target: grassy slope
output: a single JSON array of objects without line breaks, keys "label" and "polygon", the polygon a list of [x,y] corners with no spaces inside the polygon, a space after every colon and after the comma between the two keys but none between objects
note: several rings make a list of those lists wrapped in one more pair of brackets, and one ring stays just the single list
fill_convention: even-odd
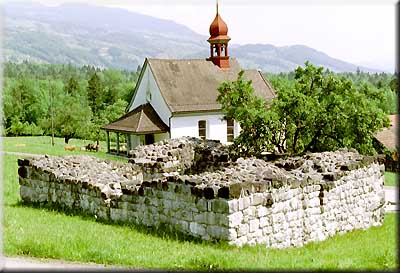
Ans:
[{"label": "grassy slope", "polygon": [[[279,250],[267,249],[261,246],[253,247],[245,247],[240,249],[223,244],[202,243],[184,240],[168,234],[157,236],[141,227],[130,225],[121,226],[96,222],[94,217],[73,216],[50,210],[23,206],[19,205],[18,181],[16,160],[18,156],[4,155],[4,240],[3,244],[4,254],[9,256],[18,255],[27,255],[37,257],[54,258],[75,261],[122,265],[133,268],[192,269],[306,269],[373,269],[396,268],[395,214],[391,213],[386,214],[384,225],[380,227],[374,227],[364,231],[360,230],[342,235],[338,235],[320,243],[312,243],[302,248]],[[5,144],[11,144],[6,139]],[[33,152],[31,149],[24,152]]]}]

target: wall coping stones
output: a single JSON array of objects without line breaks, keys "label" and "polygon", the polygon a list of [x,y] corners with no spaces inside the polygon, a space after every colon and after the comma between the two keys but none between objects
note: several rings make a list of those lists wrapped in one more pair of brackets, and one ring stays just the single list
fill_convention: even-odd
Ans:
[{"label": "wall coping stones", "polygon": [[[56,156],[41,156],[32,158],[18,159],[19,175],[24,178],[27,174],[24,167],[31,166],[35,169],[51,174],[53,180],[61,179],[67,184],[80,183],[83,188],[98,187],[104,194],[104,198],[120,196],[119,191],[123,194],[142,194],[146,187],[166,188],[167,182],[182,183],[191,186],[191,194],[199,198],[204,197],[208,199],[221,198],[232,199],[281,188],[287,186],[291,188],[305,187],[311,185],[318,185],[327,190],[333,187],[333,183],[351,171],[381,161],[380,156],[363,156],[353,149],[341,149],[335,152],[326,152],[309,154],[268,162],[264,160],[255,158],[239,158],[234,162],[228,161],[227,146],[215,141],[203,141],[196,138],[186,137],[181,139],[165,140],[148,146],[141,146],[130,153],[132,157],[128,163],[107,160],[84,155]],[[185,148],[189,148],[190,152],[196,151],[200,154],[199,158],[204,159],[204,154],[212,158],[213,154],[219,154],[228,163],[212,171],[201,171],[195,174],[183,174],[184,172],[193,173],[191,169],[177,171],[157,173],[164,170],[158,165],[168,162],[164,160],[166,154],[173,154],[177,156]],[[185,163],[186,167],[196,165],[194,152]],[[115,193],[114,185],[119,185],[118,193]],[[218,149],[222,149],[222,153],[218,153]],[[146,177],[145,173],[151,174]],[[162,157],[157,156],[158,152]]]}]

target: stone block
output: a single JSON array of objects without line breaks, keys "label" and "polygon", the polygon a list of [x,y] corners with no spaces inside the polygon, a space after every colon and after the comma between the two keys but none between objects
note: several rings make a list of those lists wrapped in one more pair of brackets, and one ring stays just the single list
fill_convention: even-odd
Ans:
[{"label": "stone block", "polygon": [[248,234],[249,230],[249,224],[245,223],[243,224],[239,224],[241,225],[237,226],[237,236],[240,236],[238,237]]},{"label": "stone block", "polygon": [[256,211],[255,207],[251,206],[249,207],[248,208],[243,210],[243,212],[242,212],[244,217],[247,217],[247,219],[251,219],[255,217],[256,215]]},{"label": "stone block", "polygon": [[260,221],[259,224],[262,229],[264,227],[271,224],[271,221],[269,217],[267,217],[263,216],[265,217],[260,217],[259,220]]},{"label": "stone block", "polygon": [[266,216],[268,213],[269,208],[268,210],[266,207],[262,206],[260,206],[256,211],[256,217],[258,217],[258,218]]},{"label": "stone block", "polygon": [[182,220],[190,222],[191,220],[192,222],[194,218],[193,213],[192,211],[188,210],[182,210],[181,213]]},{"label": "stone block", "polygon": [[207,200],[206,200],[203,198],[199,198],[195,204],[196,204],[196,208],[200,211],[207,211]]},{"label": "stone block", "polygon": [[311,207],[316,207],[320,206],[320,201],[318,197],[314,198],[313,198],[309,200],[308,201],[308,205],[306,206]]},{"label": "stone block", "polygon": [[271,225],[266,225],[268,226],[264,226],[263,230],[262,228],[263,232],[263,236],[268,236],[273,233],[273,226]]},{"label": "stone block", "polygon": [[230,228],[228,231],[228,239],[229,241],[236,240],[238,236],[236,230],[234,228]]},{"label": "stone block", "polygon": [[194,235],[203,236],[206,234],[206,230],[205,225],[200,224],[195,222],[191,222],[190,225],[190,232],[194,234]]},{"label": "stone block", "polygon": [[216,218],[216,214],[213,212],[207,212],[206,215],[206,224],[209,225],[216,225],[217,223]]},{"label": "stone block", "polygon": [[223,226],[224,227],[228,227],[229,225],[229,220],[228,215],[224,214],[218,214],[220,213],[216,214],[215,215],[217,225]]},{"label": "stone block", "polygon": [[249,231],[250,233],[254,232],[259,229],[259,219],[252,219],[254,220],[250,220],[249,225]]},{"label": "stone block", "polygon": [[271,210],[272,214],[276,214],[280,213],[284,211],[284,206],[286,205],[282,202],[277,202],[272,205]]},{"label": "stone block", "polygon": [[247,196],[243,197],[242,197],[238,199],[239,209],[239,211],[241,211],[249,207],[250,205],[250,198]]},{"label": "stone block", "polygon": [[228,220],[230,228],[231,227],[235,227],[241,224],[243,217],[243,213],[239,211],[240,212],[236,212],[228,216]]},{"label": "stone block", "polygon": [[230,232],[229,232],[228,228],[214,225],[210,225],[208,226],[207,227],[207,234],[208,234],[213,238],[225,240],[228,240]]},{"label": "stone block", "polygon": [[233,244],[240,248],[241,247],[243,247],[246,243],[247,245],[248,239],[247,241],[247,236],[242,236],[240,237],[239,237],[234,241],[231,243]]},{"label": "stone block", "polygon": [[272,222],[273,224],[277,223],[281,223],[285,221],[285,217],[283,213],[275,213],[277,214],[272,214]]},{"label": "stone block", "polygon": [[49,200],[48,195],[47,193],[42,193],[38,195],[38,197],[37,201],[41,203],[44,203],[48,201]]},{"label": "stone block", "polygon": [[257,206],[263,204],[264,200],[264,196],[263,193],[254,193],[253,195],[252,204],[250,205]]},{"label": "stone block", "polygon": [[213,211],[217,213],[228,213],[229,211],[229,206],[227,200],[226,200],[219,198],[217,199],[208,201],[209,206],[211,203],[212,205],[211,209],[209,208],[208,207],[208,211]]},{"label": "stone block", "polygon": [[202,212],[198,214],[194,214],[194,221],[201,224],[205,224],[207,221],[207,217],[206,212]]},{"label": "stone block", "polygon": [[238,199],[233,199],[228,201],[229,213],[237,212],[239,209],[239,204]]}]

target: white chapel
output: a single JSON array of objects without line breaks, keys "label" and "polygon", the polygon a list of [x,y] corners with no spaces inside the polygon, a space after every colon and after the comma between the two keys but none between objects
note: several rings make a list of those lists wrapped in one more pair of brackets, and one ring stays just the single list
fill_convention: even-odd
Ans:
[{"label": "white chapel", "polygon": [[[115,121],[102,127],[107,133],[107,149],[109,153],[124,153],[139,145],[147,145],[165,139],[187,136],[218,140],[224,143],[229,143],[239,134],[240,126],[235,120],[225,120],[220,105],[217,101],[218,92],[217,88],[223,81],[233,81],[237,79],[238,74],[242,69],[237,60],[228,56],[228,43],[231,37],[227,36],[228,27],[219,14],[217,6],[217,13],[209,28],[210,36],[208,40],[210,47],[210,57],[202,59],[162,59],[146,58],[144,63],[130,103],[127,108],[126,114]],[[257,96],[269,100],[275,97],[275,92],[266,78],[257,70],[245,70],[244,76],[245,80],[251,80]],[[117,149],[110,149],[109,133],[117,133]],[[121,151],[119,142],[121,135],[125,136],[127,146],[125,151]]]}]

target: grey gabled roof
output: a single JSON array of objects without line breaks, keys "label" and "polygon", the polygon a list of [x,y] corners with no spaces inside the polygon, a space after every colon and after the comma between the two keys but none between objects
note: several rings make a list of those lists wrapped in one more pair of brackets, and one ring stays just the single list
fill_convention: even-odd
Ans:
[{"label": "grey gabled roof", "polygon": [[[217,87],[224,81],[232,81],[236,80],[241,68],[236,59],[230,58],[230,69],[221,69],[210,61],[203,59],[158,59],[148,58],[144,63],[149,65],[158,86],[165,101],[172,113],[198,112],[205,111],[219,111],[221,107],[216,100],[218,95]],[[275,96],[275,92],[267,80],[262,76],[261,72],[254,70],[246,70],[244,76],[246,80],[252,80],[256,95],[270,101]]]},{"label": "grey gabled roof", "polygon": [[104,129],[107,131],[112,131],[119,132],[140,134],[153,133],[157,133],[168,132],[169,130],[168,126],[164,124],[158,115],[155,111],[150,104],[145,104],[140,106],[129,112],[115,121],[102,127]]},{"label": "grey gabled roof", "polygon": [[390,122],[390,126],[386,128],[383,128],[382,130],[375,134],[375,138],[381,143],[389,150],[392,151],[396,151],[397,148],[398,150],[398,142],[397,138],[398,128],[398,115],[389,115]]}]

